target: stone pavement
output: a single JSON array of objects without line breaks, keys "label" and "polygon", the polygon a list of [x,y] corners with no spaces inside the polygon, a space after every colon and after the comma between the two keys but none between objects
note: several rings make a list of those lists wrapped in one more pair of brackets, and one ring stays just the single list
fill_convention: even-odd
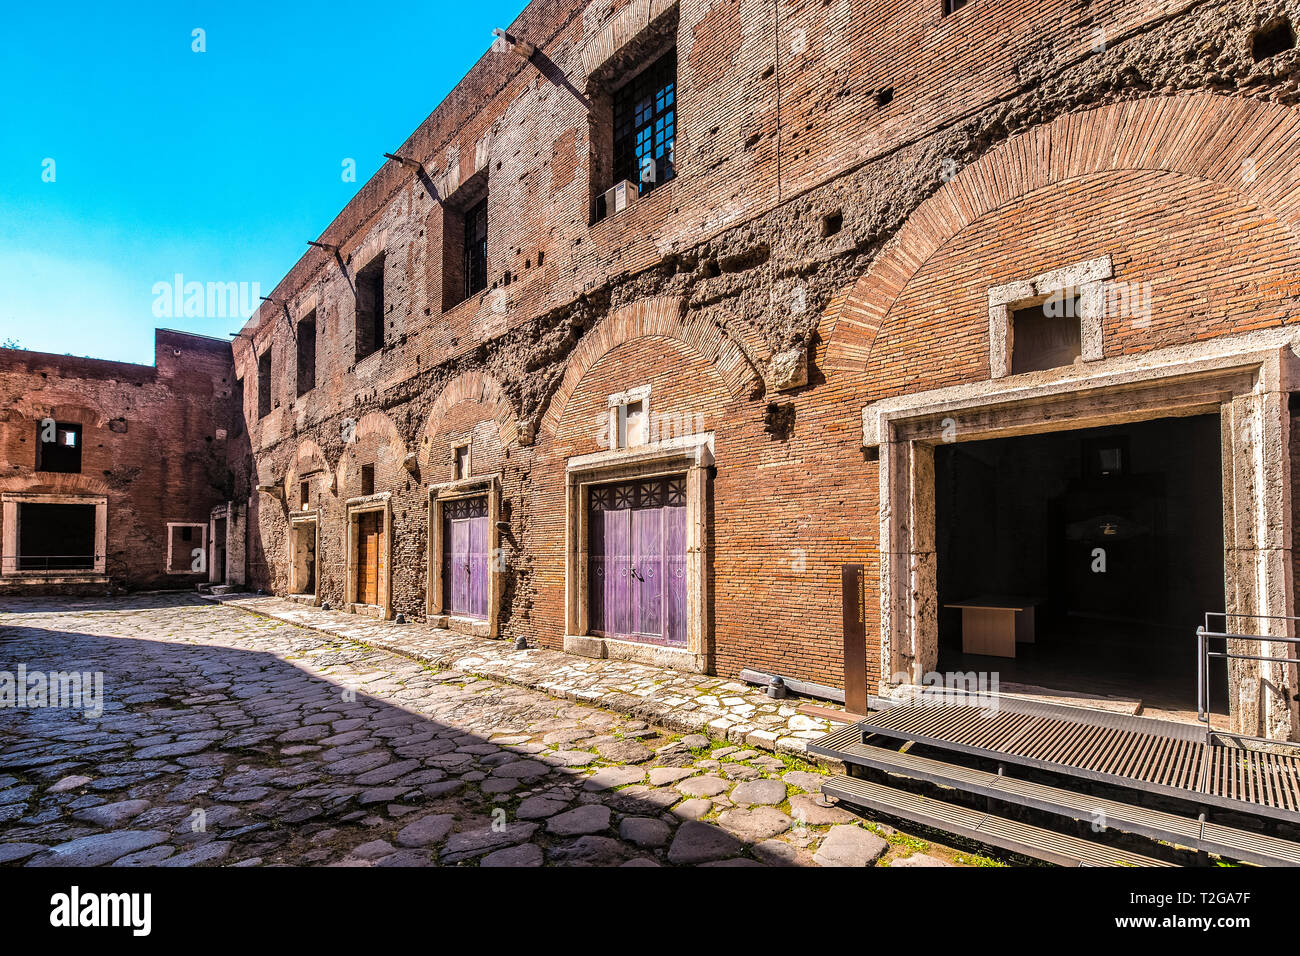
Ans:
[{"label": "stone pavement", "polygon": [[64,707],[0,708],[0,863],[11,865],[484,865],[939,865],[979,861],[872,824],[817,797],[821,769],[797,757],[690,734],[678,736],[646,721],[453,668],[438,668],[328,634],[182,595],[149,595],[114,599],[5,600],[0,608],[0,672],[101,671],[104,709],[98,716]]},{"label": "stone pavement", "polygon": [[516,650],[512,642],[473,637],[421,624],[396,624],[336,611],[327,611],[285,598],[232,594],[210,598],[259,614],[408,656],[438,667],[446,667],[496,680],[531,687],[567,700],[593,704],[634,715],[674,732],[701,733],[747,747],[796,754],[804,754],[807,744],[831,730],[831,722],[799,713],[793,702],[773,700],[753,686],[736,680],[690,674],[666,668],[617,660],[598,660],[541,648]]}]

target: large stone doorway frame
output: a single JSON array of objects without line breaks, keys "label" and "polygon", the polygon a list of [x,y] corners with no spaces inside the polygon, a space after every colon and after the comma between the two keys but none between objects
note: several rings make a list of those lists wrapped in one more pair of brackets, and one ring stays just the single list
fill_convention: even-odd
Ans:
[{"label": "large stone doorway frame", "polygon": [[[917,683],[938,664],[934,475],[934,447],[944,441],[972,441],[1096,427],[1160,418],[1218,414],[1221,420],[1225,588],[1224,599],[1227,612],[1285,617],[1295,615],[1292,567],[1289,394],[1300,380],[1290,330],[1265,331],[1211,341],[881,400],[863,409],[863,447],[879,449],[881,574],[880,578],[882,692],[904,683]],[[1298,739],[1295,666],[1232,660],[1229,672],[1231,730],[1279,739]],[[1253,633],[1284,636],[1293,632],[1285,619],[1242,622]],[[1238,641],[1232,649],[1257,655],[1292,656],[1281,645]],[[1188,631],[1188,655],[1195,654],[1195,633]]]},{"label": "large stone doorway frame", "polygon": [[[347,546],[344,585],[344,609],[350,612],[389,621],[392,615],[391,572],[392,513],[390,492],[381,492],[373,495],[353,498],[346,500],[346,542]],[[377,513],[380,517],[380,537],[377,574],[378,578],[378,605],[360,604],[357,588],[359,517],[368,513]],[[319,580],[320,568],[318,552],[317,576]]]},{"label": "large stone doorway frame", "polygon": [[[430,624],[462,633],[494,638],[499,635],[500,608],[505,582],[505,557],[501,550],[501,483],[495,473],[430,485],[427,537],[429,543],[426,598],[426,612]],[[453,616],[445,605],[443,576],[444,550],[449,544],[443,540],[443,508],[451,501],[485,496],[488,508],[489,561],[488,580],[488,607],[486,620]]]},{"label": "large stone doorway frame", "polygon": [[[320,586],[319,517],[317,511],[290,513],[289,558],[289,595],[299,600],[309,600],[313,605],[319,601]],[[306,563],[308,553],[312,556],[314,566],[309,573]]]},{"label": "large stone doorway frame", "polygon": [[[710,469],[714,464],[714,434],[702,433],[623,450],[593,453],[568,459],[566,470],[565,651],[594,658],[631,660],[698,673],[711,673],[713,650],[708,618],[709,596],[708,494]],[[589,583],[588,498],[591,485],[677,475],[686,475],[686,561],[687,595],[686,648],[682,648],[593,635],[589,629]]]},{"label": "large stone doorway frame", "polygon": [[[246,584],[245,561],[247,533],[246,523],[247,513],[246,506],[232,502],[227,502],[212,509],[210,514],[208,539],[211,544],[208,579],[210,583],[242,586]],[[218,563],[218,541],[221,545],[220,552],[222,560]]]},{"label": "large stone doorway frame", "polygon": [[[106,495],[71,493],[7,493],[0,497],[0,522],[3,526],[3,536],[0,542],[0,577],[19,580],[30,584],[103,583],[108,581],[106,570],[108,518],[108,499]],[[94,507],[94,522],[92,568],[58,570],[20,570],[20,508],[22,504],[67,505],[85,505]]]}]

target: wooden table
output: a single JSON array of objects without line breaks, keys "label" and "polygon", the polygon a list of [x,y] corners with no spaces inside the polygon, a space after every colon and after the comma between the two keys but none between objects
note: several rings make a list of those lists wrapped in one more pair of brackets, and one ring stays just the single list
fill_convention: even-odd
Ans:
[{"label": "wooden table", "polygon": [[943,606],[962,609],[962,653],[1015,658],[1017,643],[1033,643],[1034,637],[1034,599],[1002,598],[981,596],[964,601],[950,603]]}]

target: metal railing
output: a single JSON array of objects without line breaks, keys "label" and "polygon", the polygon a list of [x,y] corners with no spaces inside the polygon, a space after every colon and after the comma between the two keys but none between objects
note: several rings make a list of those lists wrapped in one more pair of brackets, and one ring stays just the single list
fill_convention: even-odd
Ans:
[{"label": "metal railing", "polygon": [[[1211,697],[1210,660],[1246,660],[1294,666],[1300,666],[1300,657],[1278,657],[1262,654],[1236,652],[1231,649],[1230,642],[1236,640],[1295,646],[1300,645],[1300,637],[1237,632],[1228,630],[1228,619],[1236,619],[1250,621],[1300,621],[1300,616],[1263,615],[1228,612],[1205,612],[1205,624],[1197,628],[1198,652],[1198,689],[1197,694],[1198,720],[1206,725],[1207,741],[1214,744],[1216,737],[1225,737],[1237,741],[1252,741],[1265,744],[1282,745],[1300,748],[1300,742],[1286,741],[1216,730],[1211,726]],[[1213,630],[1210,625],[1211,618],[1223,619],[1223,630]],[[1222,650],[1211,650],[1211,640],[1222,640]]]},{"label": "metal railing", "polygon": [[58,571],[94,571],[98,562],[103,559],[102,555],[76,554],[78,555],[7,555],[0,562],[0,566],[5,574],[25,572]]}]

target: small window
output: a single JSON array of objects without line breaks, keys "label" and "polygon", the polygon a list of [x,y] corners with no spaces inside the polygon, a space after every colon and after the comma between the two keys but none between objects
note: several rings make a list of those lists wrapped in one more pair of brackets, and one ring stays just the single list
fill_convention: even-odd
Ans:
[{"label": "small window", "polygon": [[965,6],[970,0],[943,0],[943,15],[947,16],[955,12]]},{"label": "small window", "polygon": [[375,469],[373,464],[361,465],[360,476],[360,491],[362,497],[374,494],[375,484]]},{"label": "small window", "polygon": [[243,428],[247,412],[245,404],[245,383],[244,378],[236,378],[232,391],[231,404],[237,412],[234,419],[234,428],[230,435],[233,439],[239,437],[243,434]]},{"label": "small window", "polygon": [[452,463],[453,475],[453,480],[469,477],[471,473],[470,456],[470,446],[467,444],[455,447],[453,450],[453,458]]},{"label": "small window", "polygon": [[384,310],[384,255],[379,255],[356,274],[356,331],[355,357],[358,361],[383,348],[385,343]]},{"label": "small window", "polygon": [[305,511],[310,509],[310,484],[307,480],[300,482],[300,503],[301,509]]},{"label": "small window", "polygon": [[312,311],[307,317],[300,320],[296,330],[297,352],[297,395],[301,396],[314,389],[316,382],[317,328],[316,312]]},{"label": "small window", "polygon": [[1091,483],[1097,483],[1124,476],[1128,470],[1129,452],[1128,435],[1109,436],[1088,438],[1083,440],[1082,455],[1083,478]]},{"label": "small window", "polygon": [[675,46],[613,95],[613,186],[624,179],[638,184],[638,194],[643,195],[675,176],[675,143],[677,52]]},{"label": "small window", "polygon": [[206,525],[194,523],[168,523],[168,547],[166,572],[173,574],[194,574],[206,572]]},{"label": "small window", "polygon": [[489,196],[489,170],[485,167],[464,182],[442,204],[442,307],[444,312],[485,290],[489,284],[488,244],[489,234],[488,200]]},{"label": "small window", "polygon": [[53,423],[47,420],[37,423],[37,440],[36,471],[76,474],[81,472],[82,464],[82,426],[78,424],[64,423]]},{"label": "small window", "polygon": [[464,277],[465,281],[463,298],[467,298],[485,289],[487,285],[487,232],[488,228],[487,199],[486,196],[465,213],[463,226],[464,234]]},{"label": "small window", "polygon": [[1052,295],[1041,303],[1016,309],[1011,313],[1012,349],[1011,373],[1015,374],[1070,365],[1081,358],[1082,351],[1079,295],[1072,293]]},{"label": "small window", "polygon": [[617,419],[617,447],[621,449],[640,447],[648,442],[648,424],[647,403],[645,399],[638,399],[619,404]]},{"label": "small window", "polygon": [[272,348],[268,346],[265,352],[258,357],[258,417],[262,418],[270,414],[272,403]]}]

